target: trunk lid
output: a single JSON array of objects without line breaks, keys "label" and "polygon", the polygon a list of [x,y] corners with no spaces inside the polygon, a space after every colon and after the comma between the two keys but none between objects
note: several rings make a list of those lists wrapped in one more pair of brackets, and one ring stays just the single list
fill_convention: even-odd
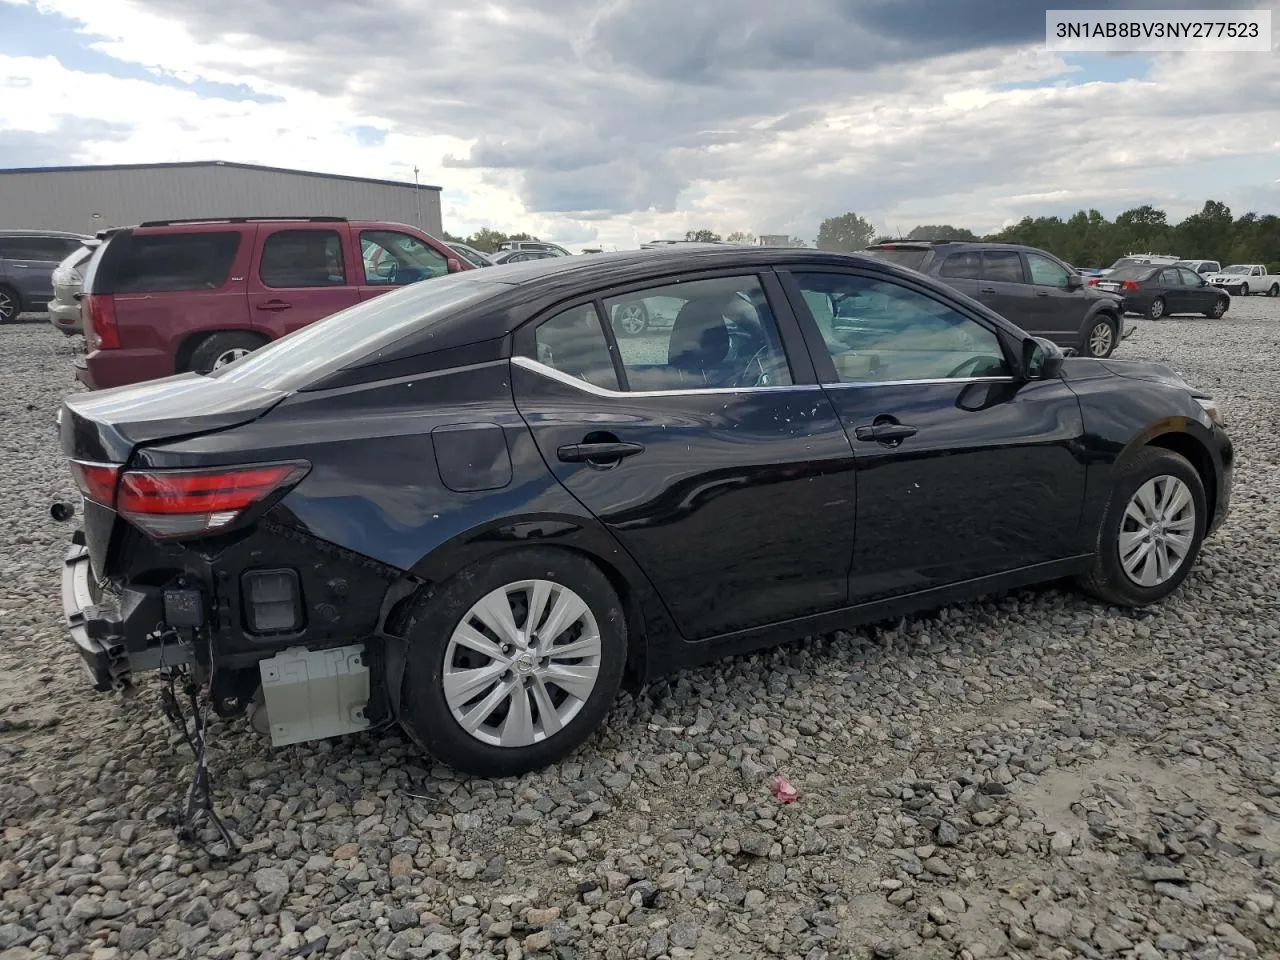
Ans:
[{"label": "trunk lid", "polygon": [[[256,420],[287,396],[283,391],[259,388],[189,373],[137,385],[73,395],[64,400],[58,416],[61,447],[67,458],[97,464],[126,465],[137,446],[164,440],[174,440],[228,429]],[[105,566],[112,537],[119,524],[115,511],[88,499],[84,506],[84,530],[94,573],[100,577],[108,573]]]}]

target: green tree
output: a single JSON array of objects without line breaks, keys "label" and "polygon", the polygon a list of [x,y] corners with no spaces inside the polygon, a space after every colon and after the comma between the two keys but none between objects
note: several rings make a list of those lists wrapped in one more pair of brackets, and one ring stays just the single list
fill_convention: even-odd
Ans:
[{"label": "green tree", "polygon": [[749,232],[741,231],[733,231],[725,238],[727,242],[746,245],[756,245],[757,239],[755,235]]},{"label": "green tree", "polygon": [[1230,209],[1219,201],[1207,200],[1199,212],[1184,219],[1174,230],[1174,239],[1177,244],[1179,256],[1190,258],[1221,258],[1234,247],[1234,225]]},{"label": "green tree", "polygon": [[945,224],[939,225],[919,225],[915,227],[907,234],[906,239],[911,240],[968,241],[977,240],[976,234],[966,228],[960,228]]},{"label": "green tree", "polygon": [[690,230],[685,233],[685,240],[707,243],[712,242],[717,242],[722,239],[720,235],[709,229]]},{"label": "green tree", "polygon": [[869,222],[852,211],[843,215],[826,219],[820,224],[817,236],[817,247],[822,250],[837,251],[856,251],[866,248],[875,234],[875,227]]}]

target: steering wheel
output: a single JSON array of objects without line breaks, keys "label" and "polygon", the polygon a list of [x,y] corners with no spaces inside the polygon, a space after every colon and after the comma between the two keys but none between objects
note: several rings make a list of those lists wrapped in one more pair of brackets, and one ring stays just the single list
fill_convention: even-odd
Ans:
[{"label": "steering wheel", "polygon": [[[769,376],[764,367],[763,361],[770,351],[769,345],[765,345],[759,348],[751,357],[735,381],[734,386],[739,387],[753,387],[767,385]],[[751,373],[754,366],[755,374]]]},{"label": "steering wheel", "polygon": [[975,374],[980,367],[986,363],[988,358],[980,355],[976,355],[967,359],[946,375],[946,379],[957,378],[963,376],[971,376]]}]

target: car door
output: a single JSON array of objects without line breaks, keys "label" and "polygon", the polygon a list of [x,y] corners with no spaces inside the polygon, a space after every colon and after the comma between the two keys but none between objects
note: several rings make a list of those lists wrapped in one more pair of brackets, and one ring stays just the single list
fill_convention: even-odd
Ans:
[{"label": "car door", "polygon": [[346,239],[348,224],[328,222],[300,222],[286,227],[260,226],[248,293],[252,322],[266,331],[273,339],[353,305],[359,300],[359,287],[356,282],[359,265],[348,263]]},{"label": "car door", "polygon": [[424,280],[442,276],[448,273],[448,258],[417,238],[401,231],[380,229],[358,229],[356,238],[361,257],[359,269],[359,299],[366,300],[392,289]]},{"label": "car door", "polygon": [[1166,307],[1165,314],[1186,313],[1196,309],[1190,289],[1186,283],[1179,268],[1171,267],[1165,267],[1160,270],[1155,279],[1165,300]]},{"label": "car door", "polygon": [[1029,310],[1033,292],[1026,280],[1021,255],[1015,250],[982,250],[982,277],[978,285],[977,299],[993,310],[1029,332],[1039,332],[1030,329],[1033,323]]},{"label": "car door", "polygon": [[[922,285],[869,271],[797,269],[783,278],[813,350],[815,367],[854,448],[857,477],[857,527],[850,576],[851,602],[871,601],[1061,560],[1078,553],[1078,528],[1084,493],[1085,467],[1078,458],[1084,430],[1077,398],[1061,379],[1025,382],[1015,376],[1007,345],[988,319]],[[815,294],[881,296],[890,302],[893,323],[879,341],[821,338],[805,304]]]},{"label": "car door", "polygon": [[1071,279],[1073,274],[1066,266],[1043,254],[1029,251],[1024,254],[1033,293],[1029,308],[1029,315],[1032,319],[1029,331],[1047,338],[1062,346],[1079,347],[1085,314],[1089,311],[1090,302],[1082,284],[1073,285]]},{"label": "car door", "polygon": [[1204,313],[1212,310],[1215,301],[1219,295],[1204,279],[1199,273],[1185,268],[1177,268],[1181,289],[1186,302],[1185,311],[1196,313]]},{"label": "car door", "polygon": [[16,289],[24,305],[29,309],[42,307],[52,299],[52,272],[71,250],[78,247],[79,243],[56,237],[26,235],[5,239],[5,258],[7,262],[7,282]]},{"label": "car door", "polygon": [[[855,497],[852,450],[830,400],[814,379],[810,361],[774,275],[745,270],[726,275],[691,274],[645,285],[613,288],[526,325],[517,336],[512,380],[516,401],[547,464],[563,485],[613,533],[646,573],[687,640],[697,640],[838,608],[847,602],[847,570],[853,547]],[[619,341],[605,320],[619,303],[652,302],[663,297],[683,302],[672,327]]]}]

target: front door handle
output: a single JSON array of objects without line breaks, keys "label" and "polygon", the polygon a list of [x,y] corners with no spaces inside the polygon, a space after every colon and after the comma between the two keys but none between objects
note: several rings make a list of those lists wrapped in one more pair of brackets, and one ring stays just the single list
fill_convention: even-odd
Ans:
[{"label": "front door handle", "polygon": [[858,440],[873,441],[888,445],[897,445],[905,439],[915,435],[918,431],[918,427],[894,422],[880,422],[869,425],[855,427],[855,435]]},{"label": "front door handle", "polygon": [[996,292],[994,288],[988,287],[982,287],[978,289],[980,293],[990,294],[994,294]]},{"label": "front door handle", "polygon": [[259,309],[271,311],[280,311],[291,308],[291,304],[280,300],[270,300],[258,305]]},{"label": "front door handle", "polygon": [[1036,294],[1037,297],[1046,297],[1050,296],[1049,291],[1037,291]]},{"label": "front door handle", "polygon": [[585,442],[575,444],[561,445],[557,451],[559,460],[567,463],[590,462],[595,463],[617,461],[643,452],[645,448],[642,444],[629,442]]}]

